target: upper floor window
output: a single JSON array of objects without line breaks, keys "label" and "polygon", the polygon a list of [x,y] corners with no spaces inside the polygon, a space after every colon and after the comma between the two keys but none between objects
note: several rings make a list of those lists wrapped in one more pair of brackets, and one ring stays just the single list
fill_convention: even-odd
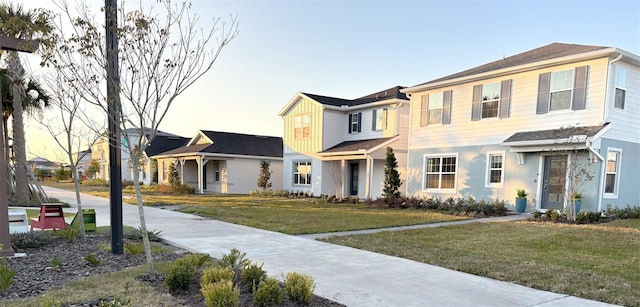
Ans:
[{"label": "upper floor window", "polygon": [[425,156],[425,162],[424,170],[425,168],[424,186],[423,184],[425,190],[454,190],[456,185],[457,167],[457,155],[444,155],[440,156]]},{"label": "upper floor window", "polygon": [[430,124],[436,124],[440,123],[445,124],[450,124],[451,112],[451,105],[452,91],[445,91],[443,92],[431,93],[422,97],[420,113],[420,126],[426,126]]},{"label": "upper floor window", "polygon": [[293,169],[293,185],[311,185],[311,161],[298,161],[294,162]]},{"label": "upper floor window", "polygon": [[349,128],[348,132],[351,133],[357,133],[361,132],[362,122],[362,114],[360,111],[359,113],[355,113],[349,114]]},{"label": "upper floor window", "polygon": [[381,109],[377,109],[373,110],[373,114],[372,129],[374,131],[383,130],[387,128],[387,111],[386,107]]},{"label": "upper floor window", "polygon": [[551,111],[572,109],[573,110],[586,109],[587,80],[588,66],[582,66],[573,69],[544,73],[539,75],[537,107],[536,114],[542,114]]},{"label": "upper floor window", "polygon": [[627,70],[619,66],[616,70],[615,91],[614,108],[624,109],[625,103],[626,90]]},{"label": "upper floor window", "polygon": [[509,116],[511,85],[512,80],[505,80],[503,81],[473,86],[472,120],[477,120],[489,118],[504,118]]},{"label": "upper floor window", "polygon": [[617,149],[613,149],[609,148],[607,155],[607,159],[605,181],[605,196],[616,196],[618,191],[618,176],[620,168],[620,164],[621,150]]},{"label": "upper floor window", "polygon": [[311,118],[310,114],[303,114],[299,115],[294,116],[294,139],[300,139],[309,138],[310,136],[311,123]]}]

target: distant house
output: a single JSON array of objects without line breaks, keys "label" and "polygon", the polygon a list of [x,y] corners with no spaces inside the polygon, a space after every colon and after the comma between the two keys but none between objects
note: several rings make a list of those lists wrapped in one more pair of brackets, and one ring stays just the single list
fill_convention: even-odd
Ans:
[{"label": "distant house", "polygon": [[599,211],[610,205],[621,207],[638,204],[640,191],[636,186],[640,179],[640,56],[612,47],[554,43],[401,90],[409,96],[412,102],[409,132],[407,194],[445,197],[473,196],[477,199],[502,199],[513,202],[517,189],[525,189],[531,193],[529,200],[536,209],[562,208],[567,195],[564,188],[569,179],[568,170],[570,163],[579,162],[596,177],[583,186],[582,210]]},{"label": "distant house", "polygon": [[409,98],[399,91],[404,87],[397,86],[392,88],[354,99],[345,99],[298,92],[283,108],[278,114],[284,119],[284,177],[283,182],[285,190],[304,192],[314,195],[356,196],[363,199],[380,197],[384,181],[384,169],[387,147],[393,148],[399,167],[401,178],[405,179],[406,156],[409,120]]},{"label": "distant house", "polygon": [[[154,139],[144,151],[141,168],[139,172],[140,181],[144,184],[151,184],[152,180],[152,165],[150,157],[160,153],[184,146],[190,139],[163,131],[157,131]],[[110,177],[109,170],[109,141],[107,137],[103,136],[91,147],[92,159],[97,160],[100,166],[100,171],[96,178],[102,179],[108,182]],[[121,168],[122,180],[133,180],[133,171],[130,154],[127,148],[125,139],[123,137],[121,149]],[[138,129],[129,129],[126,131],[129,138],[129,142],[136,144],[140,137]],[[151,131],[146,128],[144,137],[150,137]]]},{"label": "distant house", "polygon": [[257,190],[257,181],[261,161],[266,161],[270,163],[272,190],[282,190],[282,138],[276,137],[201,130],[184,146],[152,156],[153,159],[157,159],[159,172],[158,178],[160,183],[168,183],[169,177],[169,167],[173,162],[179,174],[181,182],[195,188],[198,193],[220,193],[247,194],[252,190]]},{"label": "distant house", "polygon": [[86,150],[73,153],[73,157],[76,162],[77,160],[77,171],[80,173],[84,174],[87,170],[92,160],[92,153],[90,148]]},{"label": "distant house", "polygon": [[41,170],[45,170],[54,171],[60,168],[62,164],[55,162],[53,162],[45,158],[39,157],[34,157],[36,158],[29,159],[27,162],[27,166],[33,170],[34,172],[36,169]]}]

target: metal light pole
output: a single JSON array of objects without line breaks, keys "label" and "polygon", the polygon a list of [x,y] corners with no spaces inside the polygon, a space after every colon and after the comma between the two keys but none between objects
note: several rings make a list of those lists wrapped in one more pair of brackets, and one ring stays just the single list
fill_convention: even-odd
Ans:
[{"label": "metal light pole", "polygon": [[115,31],[118,25],[117,18],[117,0],[105,0],[106,55],[108,115],[109,159],[110,181],[110,211],[111,215],[112,253],[117,254],[123,254],[123,226],[122,203],[122,190],[121,161],[120,140],[121,136],[119,122],[121,107],[119,95],[119,85],[120,83],[118,61],[118,41]]},{"label": "metal light pole", "polygon": [[[0,256],[5,257],[14,256],[14,252],[11,246],[10,234],[9,231],[8,208],[7,172],[8,163],[6,162],[4,143],[0,147],[0,243],[3,247],[0,251]],[[38,49],[38,42],[31,40],[24,40],[11,37],[0,36],[0,50],[6,50],[31,53]],[[0,123],[0,135],[4,135],[4,127]],[[0,101],[0,113],[4,112],[3,106]]]}]

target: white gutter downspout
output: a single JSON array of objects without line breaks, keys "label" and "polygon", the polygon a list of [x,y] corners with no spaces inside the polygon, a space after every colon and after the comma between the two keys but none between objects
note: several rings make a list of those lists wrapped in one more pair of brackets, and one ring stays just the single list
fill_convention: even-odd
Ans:
[{"label": "white gutter downspout", "polygon": [[[609,102],[609,101],[611,97],[611,89],[607,89],[605,96],[604,113],[603,122],[606,122],[608,118]],[[608,85],[610,81],[614,86],[615,89],[615,80],[609,80],[609,74],[614,63],[618,61],[623,57],[622,53],[619,53],[619,55],[616,59],[612,60],[609,64],[609,68],[607,72],[607,78],[606,78]]]}]

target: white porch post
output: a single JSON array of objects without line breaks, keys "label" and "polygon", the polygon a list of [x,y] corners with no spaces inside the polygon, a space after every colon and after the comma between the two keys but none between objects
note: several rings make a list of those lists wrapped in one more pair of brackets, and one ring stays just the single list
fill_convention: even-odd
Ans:
[{"label": "white porch post", "polygon": [[203,194],[202,176],[202,158],[201,156],[196,159],[197,167],[197,185],[199,193],[199,194]]},{"label": "white porch post", "polygon": [[341,174],[342,178],[341,183],[340,199],[344,199],[345,185],[346,178],[347,178],[345,170],[346,162],[345,158],[344,160],[343,158],[341,161]]},{"label": "white porch post", "polygon": [[370,193],[371,178],[372,174],[371,168],[373,163],[371,162],[372,158],[369,156],[365,156],[366,162],[366,169],[365,188],[365,195],[366,199],[369,199],[371,194]]},{"label": "white porch post", "polygon": [[181,177],[180,175],[181,184],[184,184],[184,167],[185,159],[183,158],[179,158],[178,161],[180,163],[181,171]]}]

